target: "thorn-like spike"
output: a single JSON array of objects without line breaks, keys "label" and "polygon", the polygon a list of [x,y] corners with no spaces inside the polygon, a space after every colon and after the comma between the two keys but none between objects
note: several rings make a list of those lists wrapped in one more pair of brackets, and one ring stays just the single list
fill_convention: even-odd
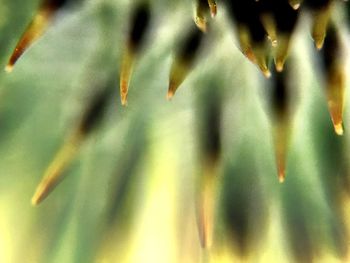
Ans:
[{"label": "thorn-like spike", "polygon": [[190,68],[187,62],[179,60],[175,60],[172,65],[171,68],[169,80],[169,85],[168,89],[167,98],[169,100],[171,100],[174,95],[179,87],[183,82],[189,73],[190,72]]},{"label": "thorn-like spike", "polygon": [[133,51],[128,47],[127,47],[123,55],[121,68],[120,79],[120,90],[121,102],[123,106],[127,106],[127,98],[129,87],[129,85],[133,69],[134,62],[135,56]]},{"label": "thorn-like spike", "polygon": [[327,30],[327,37],[325,40],[324,47],[321,53],[323,61],[324,67],[324,73],[326,80],[326,94],[328,107],[329,111],[333,124],[335,132],[339,135],[343,135],[343,117],[345,85],[345,63],[343,53],[344,55],[344,48],[343,44],[339,35],[338,28],[334,24],[330,24]]},{"label": "thorn-like spike", "polygon": [[295,10],[298,10],[299,9],[301,5],[303,0],[289,0],[289,3],[291,7]]},{"label": "thorn-like spike", "polygon": [[270,78],[271,76],[271,72],[267,69],[269,68],[264,68],[266,69],[261,69],[263,74],[266,78]]},{"label": "thorn-like spike", "polygon": [[266,48],[264,44],[259,44],[253,47],[253,43],[251,41],[250,34],[246,27],[242,26],[240,26],[239,28],[238,26],[238,31],[240,46],[243,54],[253,63],[258,66],[261,71],[266,78],[270,78],[271,77],[271,73],[267,66],[267,63]]},{"label": "thorn-like spike", "polygon": [[16,46],[5,68],[6,72],[11,72],[14,66],[17,61],[26,50],[37,40],[44,34],[55,11],[45,5],[40,8],[38,12],[23,34]]},{"label": "thorn-like spike", "polygon": [[343,114],[344,104],[345,82],[345,74],[342,66],[340,65],[336,67],[329,73],[327,87],[327,101],[329,110],[334,128],[335,132],[339,135],[343,135]]},{"label": "thorn-like spike", "polygon": [[39,184],[31,200],[32,205],[37,205],[41,203],[53,190],[60,182],[63,179],[65,170],[75,156],[80,144],[82,137],[80,133],[74,133],[69,140],[65,143],[56,156],[45,172],[42,180]]},{"label": "thorn-like spike", "polygon": [[[274,60],[276,72],[282,72],[284,68],[285,63],[289,54],[290,45],[293,35],[299,16],[300,12],[294,9],[286,2],[282,1],[278,1],[279,3],[274,6],[274,10],[277,35],[277,45],[275,49]],[[292,3],[300,3],[300,0],[297,0]],[[291,3],[292,1],[288,2]]]},{"label": "thorn-like spike", "polygon": [[[197,215],[199,235],[202,247],[205,248],[211,248],[213,241],[213,236],[215,225],[215,219],[219,187],[218,186],[220,179],[220,165],[222,144],[221,135],[221,126],[222,104],[221,95],[215,92],[213,93],[211,89],[207,89],[205,92],[203,97],[199,99],[200,110],[201,114],[195,115],[198,119],[198,132],[199,146],[201,150],[201,158],[202,168],[198,178],[197,209]],[[209,99],[210,97],[210,103],[207,103]]]},{"label": "thorn-like spike", "polygon": [[317,50],[321,50],[323,46],[324,42],[324,40],[325,36],[320,37],[314,36],[315,46]]},{"label": "thorn-like spike", "polygon": [[237,28],[238,34],[238,38],[240,46],[242,52],[251,62],[255,64],[256,63],[256,59],[252,49],[252,45],[249,31],[248,30],[245,26],[240,26]]},{"label": "thorn-like spike", "polygon": [[177,51],[174,58],[170,71],[168,93],[168,99],[172,98],[178,88],[182,83],[190,72],[194,63],[200,47],[203,37],[203,32],[199,30],[195,27],[192,28]]},{"label": "thorn-like spike", "polygon": [[275,63],[276,69],[278,72],[282,72],[284,67],[285,62],[289,52],[290,38],[290,36],[286,34],[281,34],[280,36],[279,34],[277,49],[276,48]]},{"label": "thorn-like spike", "polygon": [[264,14],[261,16],[261,20],[264,27],[268,35],[268,37],[271,42],[271,44],[273,47],[277,46],[278,41],[277,39],[277,35],[276,24],[273,18],[270,14]]},{"label": "thorn-like spike", "polygon": [[199,229],[202,247],[205,248],[209,248],[212,244],[212,236],[213,220],[212,215],[213,217],[213,201],[212,190],[210,185],[207,185],[203,191],[198,209],[199,211],[199,220]]},{"label": "thorn-like spike", "polygon": [[334,128],[337,135],[342,136],[344,133],[343,124],[341,123],[336,123],[338,124],[334,124]]},{"label": "thorn-like spike", "polygon": [[280,167],[279,166],[278,173],[278,177],[279,183],[284,183],[286,175],[285,174],[285,165]]},{"label": "thorn-like spike", "polygon": [[279,182],[282,183],[285,181],[286,171],[286,164],[287,154],[289,143],[289,132],[290,127],[289,121],[285,119],[286,120],[279,120],[275,127],[274,134],[275,153],[276,163],[277,173]]},{"label": "thorn-like spike", "polygon": [[253,63],[258,66],[261,71],[266,78],[270,78],[271,74],[270,70],[268,69],[267,62],[267,54],[268,50],[266,45],[267,44],[258,42],[259,43],[253,43],[252,38],[251,40],[251,35],[247,27],[243,25],[239,25],[237,29],[238,30],[238,34],[240,46],[243,54]]},{"label": "thorn-like spike", "polygon": [[295,10],[298,10],[300,8],[300,4],[296,4],[291,7]]},{"label": "thorn-like spike", "polygon": [[275,73],[271,83],[272,92],[271,95],[271,108],[273,116],[272,120],[274,149],[275,151],[276,168],[279,182],[283,182],[285,180],[286,172],[286,164],[287,158],[292,125],[291,124],[291,119],[290,98],[289,91],[290,69],[286,68],[288,69],[280,73],[275,71]]},{"label": "thorn-like spike", "polygon": [[110,90],[106,88],[104,90],[92,98],[81,118],[72,134],[68,138],[56,155],[54,159],[47,169],[42,180],[38,186],[36,191],[32,199],[32,204],[36,205],[45,199],[60,182],[64,177],[64,173],[67,168],[74,158],[82,142],[96,127],[100,122],[110,97]]},{"label": "thorn-like spike", "polygon": [[196,14],[195,19],[194,18],[195,22],[195,23],[199,29],[203,32],[207,32],[207,23],[206,18],[198,14]]},{"label": "thorn-like spike", "polygon": [[251,47],[247,47],[246,49],[242,50],[242,52],[248,60],[249,60],[254,64],[256,64],[257,59],[256,58],[254,53]]},{"label": "thorn-like spike", "polygon": [[253,50],[256,60],[256,64],[260,69],[263,74],[266,78],[270,78],[271,77],[271,73],[267,65],[267,60],[266,47],[263,45],[259,45],[255,47],[254,46]]},{"label": "thorn-like spike", "polygon": [[207,32],[207,16],[209,9],[208,2],[205,0],[196,0],[196,5],[194,19],[195,23],[199,29],[203,32]]},{"label": "thorn-like spike", "polygon": [[214,17],[217,15],[217,5],[216,0],[208,0],[208,3],[210,8],[211,16]]},{"label": "thorn-like spike", "polygon": [[316,48],[319,50],[321,50],[323,46],[326,35],[327,25],[328,27],[329,20],[331,13],[331,6],[330,4],[320,9],[314,11],[313,20],[312,32],[312,36],[314,40]]},{"label": "thorn-like spike", "polygon": [[10,73],[13,71],[13,65],[6,65],[5,70],[5,72]]},{"label": "thorn-like spike", "polygon": [[203,176],[201,179],[198,199],[197,202],[197,216],[199,232],[200,239],[202,247],[207,249],[212,246],[213,238],[214,226],[216,206],[217,194],[217,184],[218,182],[217,165],[210,161],[205,167]]},{"label": "thorn-like spike", "polygon": [[148,1],[138,3],[131,17],[131,21],[130,22],[131,26],[128,34],[128,38],[126,42],[126,47],[123,54],[121,67],[120,78],[120,92],[121,102],[123,106],[127,106],[127,98],[131,76],[132,75],[134,63],[139,50],[143,43],[150,23],[151,18],[150,5]]},{"label": "thorn-like spike", "polygon": [[275,133],[274,138],[275,148],[276,164],[278,179],[280,183],[284,182],[285,181],[286,171],[285,173],[286,165],[286,158],[288,146],[289,138],[288,130],[289,128],[287,123],[283,121],[282,121],[278,123],[277,124],[275,128]]},{"label": "thorn-like spike", "polygon": [[275,63],[276,71],[278,72],[282,72],[284,68],[284,61],[280,60],[276,60]]},{"label": "thorn-like spike", "polygon": [[174,94],[174,90],[176,90],[175,86],[174,88],[172,84],[169,84],[169,88],[167,94],[167,100],[170,101],[173,97],[175,93]]}]

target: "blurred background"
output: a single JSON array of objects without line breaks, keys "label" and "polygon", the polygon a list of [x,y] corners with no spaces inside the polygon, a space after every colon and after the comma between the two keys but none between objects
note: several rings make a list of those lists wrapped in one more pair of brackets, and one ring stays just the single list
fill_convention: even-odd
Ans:
[{"label": "blurred background", "polygon": [[[310,18],[306,13],[299,20],[290,52],[294,117],[285,181],[281,185],[277,179],[269,103],[270,83],[249,60],[245,58],[237,47],[237,37],[224,5],[218,1],[218,14],[203,42],[192,71],[170,102],[166,100],[169,74],[175,51],[184,36],[184,29],[193,25],[193,2],[183,0],[152,0],[150,30],[135,64],[131,81],[127,107],[121,107],[119,92],[119,71],[124,45],[134,0],[86,0],[72,2],[57,13],[47,31],[18,61],[12,73],[0,72],[0,262],[8,263],[27,262],[96,262],[101,263],[118,262],[345,262],[349,259],[349,208],[348,184],[349,152],[348,113],[344,115],[345,135],[340,137],[334,133],[325,98],[323,71],[309,32]],[[64,172],[66,178],[38,207],[31,206],[30,200],[46,169],[79,121],[86,107],[97,92],[104,89],[110,90],[100,123],[82,142],[74,159]],[[39,1],[0,0],[0,66],[4,67],[18,40],[38,9]],[[197,224],[196,201],[200,178],[212,168],[206,156],[212,150],[219,155],[214,174],[218,193],[213,197],[216,217],[213,229],[213,246],[209,249],[202,248]],[[345,43],[349,43],[348,19],[345,12],[349,5],[340,1],[333,11]],[[349,77],[350,69],[347,58],[346,71]]]}]

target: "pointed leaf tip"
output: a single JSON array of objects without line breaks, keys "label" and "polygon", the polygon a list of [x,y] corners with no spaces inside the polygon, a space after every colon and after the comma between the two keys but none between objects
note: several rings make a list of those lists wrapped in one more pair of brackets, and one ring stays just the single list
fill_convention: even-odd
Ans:
[{"label": "pointed leaf tip", "polygon": [[6,73],[11,73],[13,70],[13,65],[11,64],[7,64],[9,65],[6,65],[5,69],[4,69]]},{"label": "pointed leaf tip", "polygon": [[167,97],[166,97],[168,101],[172,100],[173,97],[175,93],[172,89],[169,88],[168,92],[167,93]]},{"label": "pointed leaf tip", "polygon": [[344,131],[342,123],[336,123],[338,124],[334,124],[334,129],[337,135],[342,136],[344,133]]}]

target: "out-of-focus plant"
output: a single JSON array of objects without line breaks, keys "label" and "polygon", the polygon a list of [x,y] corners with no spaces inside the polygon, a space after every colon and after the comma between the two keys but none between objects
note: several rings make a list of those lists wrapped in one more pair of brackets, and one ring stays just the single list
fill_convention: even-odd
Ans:
[{"label": "out-of-focus plant", "polygon": [[1,62],[8,73],[0,73],[0,210],[0,262],[256,262],[347,262],[349,258],[349,167],[347,115],[343,114],[347,93],[349,69],[349,3],[339,0],[197,0],[193,1],[129,0],[46,0],[38,1],[0,0]]}]

